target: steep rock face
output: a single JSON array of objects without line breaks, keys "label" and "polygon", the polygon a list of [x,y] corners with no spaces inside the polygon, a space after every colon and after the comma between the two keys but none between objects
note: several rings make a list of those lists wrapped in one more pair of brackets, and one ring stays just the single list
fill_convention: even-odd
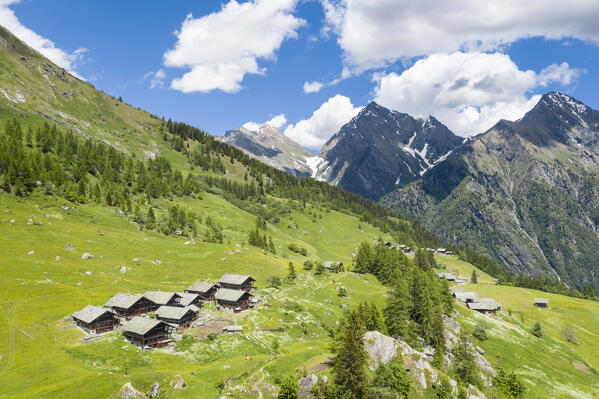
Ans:
[{"label": "steep rock face", "polygon": [[280,169],[285,170],[298,176],[312,176],[312,171],[308,160],[316,156],[304,149],[297,143],[286,136],[273,126],[266,124],[254,131],[242,127],[238,129],[227,131],[224,136],[218,138],[223,142],[237,147],[241,149],[249,155],[269,165]]},{"label": "steep rock face", "polygon": [[330,139],[322,148],[316,166],[315,177],[371,199],[377,199],[400,184],[406,184],[420,178],[423,173],[445,158],[464,141],[456,136],[445,126],[433,117],[418,119],[409,115],[390,110],[372,102]]},{"label": "steep rock face", "polygon": [[425,225],[443,237],[456,243],[465,244],[492,257],[513,272],[530,274],[547,273],[554,274],[569,284],[581,287],[588,283],[599,289],[599,262],[596,257],[599,246],[599,112],[564,94],[552,92],[543,96],[537,105],[520,120],[515,122],[501,121],[488,131],[468,143],[423,175],[422,179],[387,195],[380,201],[385,205],[421,219]]}]

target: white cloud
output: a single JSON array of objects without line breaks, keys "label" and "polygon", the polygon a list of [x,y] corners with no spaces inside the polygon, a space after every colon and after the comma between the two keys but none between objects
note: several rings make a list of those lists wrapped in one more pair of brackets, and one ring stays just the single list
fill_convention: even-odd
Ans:
[{"label": "white cloud", "polygon": [[88,51],[86,48],[79,48],[71,53],[57,47],[54,42],[36,33],[23,25],[9,7],[11,5],[20,2],[20,0],[0,0],[0,25],[2,25],[18,38],[59,66],[63,68],[72,75],[82,79],[80,75],[75,72],[76,63],[82,59],[84,54]]},{"label": "white cloud", "polygon": [[434,54],[417,62],[399,75],[395,73],[372,75],[378,84],[375,90],[375,101],[387,107],[416,116],[432,115],[444,123],[457,134],[467,136],[485,131],[502,118],[512,120],[518,119],[538,101],[539,96],[529,97],[530,90],[553,82],[568,85],[576,79],[580,71],[569,67],[567,63],[549,65],[538,74],[531,70],[523,71],[507,55],[499,53],[468,53],[457,52],[450,54]]},{"label": "white cloud", "polygon": [[349,98],[341,95],[337,95],[324,102],[318,109],[314,111],[311,117],[300,121],[287,127],[284,132],[289,137],[304,147],[311,149],[318,149],[334,134],[346,123],[360,111],[363,107],[354,107]]},{"label": "white cloud", "polygon": [[316,93],[320,91],[324,86],[324,84],[320,82],[316,81],[312,81],[314,82],[305,82],[303,86],[303,89],[305,93]]},{"label": "white cloud", "polygon": [[241,88],[241,84],[246,74],[257,74],[264,73],[264,69],[259,67],[257,59],[275,59],[275,53],[285,39],[297,37],[296,30],[306,22],[292,15],[297,0],[253,0],[242,3],[231,0],[217,12],[194,19],[191,14],[186,17],[179,31],[175,33],[178,39],[174,49],[167,51],[164,55],[164,66],[189,68],[191,70],[171,82],[171,88],[185,92],[206,92],[218,89],[227,92],[238,92]]},{"label": "white cloud", "polygon": [[142,80],[149,80],[150,87],[151,89],[158,88],[163,88],[165,87],[164,82],[164,80],[166,76],[165,72],[162,68],[155,72],[151,72],[153,71],[148,72],[144,75]]},{"label": "white cloud", "polygon": [[504,0],[491,2],[476,0],[321,0],[324,8],[327,24],[325,31],[334,31],[338,36],[338,43],[344,52],[345,62],[356,71],[382,66],[391,61],[406,57],[413,57],[445,52],[450,53],[460,50],[481,51],[494,50],[519,39],[531,37],[543,37],[549,39],[574,38],[599,43],[599,2],[590,0],[530,0],[524,2],[520,0]]},{"label": "white cloud", "polygon": [[256,131],[264,125],[269,125],[278,129],[280,129],[287,123],[287,119],[284,114],[280,114],[275,116],[269,120],[263,123],[258,123],[251,121],[245,123],[241,126],[252,131]]}]

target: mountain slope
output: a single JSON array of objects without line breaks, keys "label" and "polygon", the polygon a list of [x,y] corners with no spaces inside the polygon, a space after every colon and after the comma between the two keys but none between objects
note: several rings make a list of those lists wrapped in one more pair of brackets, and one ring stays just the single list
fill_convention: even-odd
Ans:
[{"label": "mountain slope", "polygon": [[284,170],[299,176],[312,176],[312,171],[308,160],[315,157],[314,155],[304,149],[298,144],[286,136],[274,127],[266,124],[254,131],[242,127],[235,130],[230,130],[226,132],[224,136],[217,138],[223,142],[237,147],[241,149],[249,155],[263,162],[268,165]]},{"label": "mountain slope", "polygon": [[448,128],[431,116],[424,120],[414,118],[409,115],[390,110],[372,102],[330,139],[321,150],[317,167],[316,178],[321,179],[350,191],[372,199],[377,199],[399,184],[406,184],[419,178],[425,171],[444,158],[462,143],[462,139],[454,135]]},{"label": "mountain slope", "polygon": [[384,205],[401,210],[412,216],[420,218],[427,227],[453,242],[465,244],[494,258],[513,272],[531,274],[550,273],[579,288],[588,284],[599,290],[599,262],[596,256],[599,250],[599,113],[565,94],[551,92],[543,96],[537,105],[520,120],[515,122],[501,121],[487,132],[477,137],[426,173],[421,180],[391,193],[380,200]]}]

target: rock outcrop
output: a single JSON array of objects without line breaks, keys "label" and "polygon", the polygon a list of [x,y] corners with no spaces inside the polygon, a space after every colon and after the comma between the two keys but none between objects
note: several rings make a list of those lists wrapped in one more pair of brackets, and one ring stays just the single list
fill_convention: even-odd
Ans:
[{"label": "rock outcrop", "polygon": [[119,397],[122,399],[148,399],[147,396],[135,389],[130,382],[128,382],[120,389],[119,393]]}]

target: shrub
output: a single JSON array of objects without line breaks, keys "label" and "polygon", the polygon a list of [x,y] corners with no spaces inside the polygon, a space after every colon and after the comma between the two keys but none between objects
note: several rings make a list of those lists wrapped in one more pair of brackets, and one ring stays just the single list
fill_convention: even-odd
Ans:
[{"label": "shrub", "polygon": [[564,326],[561,331],[564,338],[567,342],[575,344],[578,344],[577,335],[577,330],[574,328],[570,326]]},{"label": "shrub", "polygon": [[347,292],[346,288],[342,287],[339,287],[338,290],[338,296],[341,297],[345,297],[347,296]]},{"label": "shrub", "polygon": [[304,263],[304,271],[305,269],[307,271],[312,270],[314,264],[313,263],[311,260],[306,260]]},{"label": "shrub", "polygon": [[488,339],[487,334],[488,325],[483,321],[478,321],[475,326],[473,333],[473,336],[480,340],[480,341],[484,341]]},{"label": "shrub", "polygon": [[278,276],[271,276],[266,280],[268,288],[279,288],[281,285],[281,278]]},{"label": "shrub", "polygon": [[512,372],[508,374],[503,370],[500,370],[498,374],[494,379],[494,385],[510,397],[513,398],[520,398],[525,391],[524,385],[520,380],[515,373]]},{"label": "shrub", "polygon": [[540,338],[544,335],[543,334],[542,328],[540,322],[537,321],[534,325],[534,326],[531,332],[532,332],[532,334]]}]

